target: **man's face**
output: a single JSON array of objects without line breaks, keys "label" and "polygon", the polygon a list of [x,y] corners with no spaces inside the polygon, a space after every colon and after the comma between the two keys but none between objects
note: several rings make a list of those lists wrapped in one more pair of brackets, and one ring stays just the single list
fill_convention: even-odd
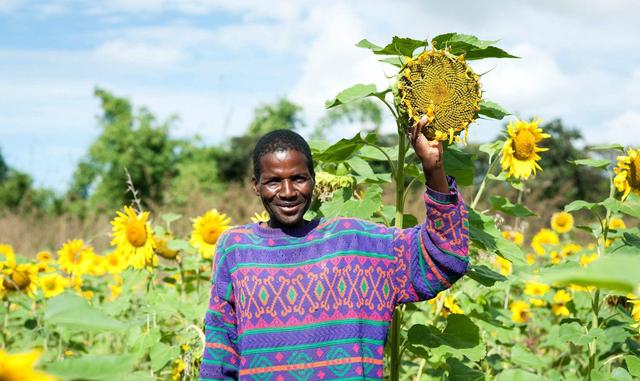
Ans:
[{"label": "man's face", "polygon": [[261,171],[260,179],[253,179],[254,192],[261,198],[263,204],[270,216],[270,227],[296,227],[304,224],[303,216],[311,204],[314,185],[314,179],[309,171],[305,156],[296,150],[269,152],[260,159]]}]

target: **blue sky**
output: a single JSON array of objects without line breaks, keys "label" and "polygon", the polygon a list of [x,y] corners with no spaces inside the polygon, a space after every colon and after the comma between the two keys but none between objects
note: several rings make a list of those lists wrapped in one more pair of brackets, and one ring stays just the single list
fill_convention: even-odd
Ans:
[{"label": "blue sky", "polygon": [[[177,113],[180,117],[175,136],[201,135],[207,144],[217,144],[244,131],[256,106],[286,97],[303,106],[308,127],[324,114],[323,102],[353,83],[374,83],[383,88],[392,69],[377,62],[368,52],[353,46],[363,37],[382,45],[394,35],[424,38],[451,31],[473,34],[485,39],[501,39],[499,46],[519,56],[520,60],[486,60],[473,66],[478,73],[493,69],[482,79],[486,98],[496,101],[521,117],[562,118],[567,125],[579,128],[589,142],[615,142],[636,146],[640,144],[640,47],[639,2],[633,0],[555,1],[547,0],[512,2],[508,1],[288,1],[152,0],[54,1],[0,0],[0,148],[8,164],[33,175],[36,185],[65,190],[76,164],[99,133],[96,122],[99,106],[92,94],[96,85],[130,100],[137,106],[145,106],[163,119]],[[501,123],[481,121],[470,130],[470,141],[486,141],[497,134]],[[350,125],[335,131],[332,139],[355,134],[359,126]],[[383,128],[392,131],[390,119]]]}]

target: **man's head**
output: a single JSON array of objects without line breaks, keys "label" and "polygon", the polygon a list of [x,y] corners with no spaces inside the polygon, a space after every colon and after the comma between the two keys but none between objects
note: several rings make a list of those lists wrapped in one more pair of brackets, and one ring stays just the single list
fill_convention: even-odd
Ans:
[{"label": "man's head", "polygon": [[312,157],[309,146],[301,136],[290,130],[275,130],[264,135],[257,143],[254,149],[253,156],[254,173],[253,186],[256,195],[260,196],[263,203],[270,216],[270,226],[275,227],[296,227],[304,224],[303,216],[310,206],[315,183]]}]

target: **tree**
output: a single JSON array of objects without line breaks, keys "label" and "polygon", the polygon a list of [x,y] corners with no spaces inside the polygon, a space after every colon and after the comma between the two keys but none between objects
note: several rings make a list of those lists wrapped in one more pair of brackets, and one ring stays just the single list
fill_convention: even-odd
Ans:
[{"label": "tree", "polygon": [[94,93],[101,101],[102,113],[97,120],[102,131],[98,138],[90,147],[87,155],[79,164],[74,174],[67,198],[72,204],[87,201],[89,207],[100,210],[118,208],[130,203],[131,197],[126,194],[127,186],[125,167],[129,171],[133,185],[138,190],[143,203],[147,206],[163,201],[163,193],[170,179],[175,176],[177,156],[176,150],[177,142],[169,137],[169,130],[175,118],[160,123],[156,122],[155,116],[145,108],[141,108],[137,113],[133,112],[131,104],[127,99],[114,96],[107,91],[97,88]]}]

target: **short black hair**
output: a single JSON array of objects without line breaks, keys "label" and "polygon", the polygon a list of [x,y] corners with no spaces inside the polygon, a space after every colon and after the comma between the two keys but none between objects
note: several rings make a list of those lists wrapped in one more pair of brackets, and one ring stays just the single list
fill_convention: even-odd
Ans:
[{"label": "short black hair", "polygon": [[267,154],[280,151],[294,150],[303,154],[306,159],[309,172],[312,176],[315,176],[311,151],[309,146],[305,139],[294,131],[286,129],[279,129],[270,132],[261,137],[258,141],[253,151],[253,164],[254,176],[256,180],[260,180],[261,170],[261,158]]}]

